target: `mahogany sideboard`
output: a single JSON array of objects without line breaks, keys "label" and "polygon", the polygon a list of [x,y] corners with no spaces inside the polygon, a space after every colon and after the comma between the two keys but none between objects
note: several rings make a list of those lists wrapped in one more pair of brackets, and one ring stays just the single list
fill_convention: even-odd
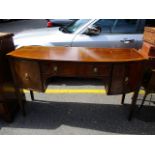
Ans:
[{"label": "mahogany sideboard", "polygon": [[[11,52],[7,54],[9,58],[13,76],[16,87],[16,91],[18,95],[19,104],[23,113],[25,114],[24,105],[21,99],[20,90],[22,88],[43,92],[45,92],[46,88],[48,84],[47,82],[49,78],[56,77],[72,77],[95,78],[99,78],[104,79],[107,95],[123,94],[122,102],[123,104],[124,100],[125,94],[131,92],[138,90],[140,86],[140,79],[142,78],[144,63],[146,58],[142,55],[135,49],[99,48],[70,47],[55,47],[33,46],[25,46]],[[136,101],[136,94],[133,98],[132,105],[134,105]],[[131,105],[131,111],[129,117],[130,120],[133,109]]]}]

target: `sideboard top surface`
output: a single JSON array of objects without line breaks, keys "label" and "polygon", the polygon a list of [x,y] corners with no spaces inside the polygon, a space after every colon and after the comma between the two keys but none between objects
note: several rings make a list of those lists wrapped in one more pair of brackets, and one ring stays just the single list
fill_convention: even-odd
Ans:
[{"label": "sideboard top surface", "polygon": [[63,61],[70,61],[89,62],[123,62],[138,61],[146,59],[146,58],[139,53],[136,49],[122,48],[123,49],[115,48],[95,48],[75,47],[55,47],[37,46],[25,46],[11,52],[8,54],[7,55],[12,57],[19,58],[27,59],[40,60],[44,60]]}]

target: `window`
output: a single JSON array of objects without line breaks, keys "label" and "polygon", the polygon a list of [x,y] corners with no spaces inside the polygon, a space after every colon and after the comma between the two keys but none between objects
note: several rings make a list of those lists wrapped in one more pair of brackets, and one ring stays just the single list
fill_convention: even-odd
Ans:
[{"label": "window", "polygon": [[135,33],[137,32],[138,20],[136,19],[101,19],[95,23],[95,26],[97,26],[101,27],[102,31],[102,33]]},{"label": "window", "polygon": [[101,27],[102,31],[102,33],[111,33],[111,30],[115,21],[115,19],[101,19],[94,24],[96,26],[97,26]]},{"label": "window", "polygon": [[73,33],[78,29],[84,25],[90,20],[88,19],[80,19],[71,24],[66,27],[65,26],[65,31],[67,31],[69,33]]},{"label": "window", "polygon": [[136,33],[138,24],[138,20],[134,19],[119,19],[117,20],[116,20],[114,24],[112,29],[112,33]]}]

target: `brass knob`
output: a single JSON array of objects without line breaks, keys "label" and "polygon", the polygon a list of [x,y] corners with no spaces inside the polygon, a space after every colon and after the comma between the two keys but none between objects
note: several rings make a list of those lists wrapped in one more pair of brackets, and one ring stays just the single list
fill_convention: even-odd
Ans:
[{"label": "brass knob", "polygon": [[127,77],[125,77],[125,82],[128,82],[129,78]]},{"label": "brass knob", "polygon": [[54,66],[53,69],[54,72],[57,72],[58,68],[57,66]]},{"label": "brass knob", "polygon": [[25,73],[25,79],[28,80],[30,79],[30,77],[28,73]]},{"label": "brass knob", "polygon": [[95,74],[96,73],[98,72],[98,68],[96,67],[95,66],[93,70]]}]

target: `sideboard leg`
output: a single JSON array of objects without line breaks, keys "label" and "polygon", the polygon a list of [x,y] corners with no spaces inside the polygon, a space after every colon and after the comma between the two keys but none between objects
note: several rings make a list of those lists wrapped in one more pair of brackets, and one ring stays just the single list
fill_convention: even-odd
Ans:
[{"label": "sideboard leg", "polygon": [[144,68],[148,65],[146,65],[146,61],[144,61],[141,65],[140,63],[140,67],[139,80],[137,84],[137,86],[135,90],[132,98],[132,102],[130,108],[129,117],[128,115],[128,119],[130,122],[133,116],[134,110],[135,110],[136,104],[138,97],[139,91],[142,84],[144,73],[146,68]]},{"label": "sideboard leg", "polygon": [[122,97],[121,104],[124,105],[124,102],[126,94],[123,94]]},{"label": "sideboard leg", "polygon": [[147,91],[146,91],[141,104],[139,108],[139,110],[143,107],[145,100],[148,94]]},{"label": "sideboard leg", "polygon": [[128,120],[131,121],[132,119],[133,114],[136,106],[137,96],[138,98],[139,89],[135,91],[133,97],[132,102],[130,108],[129,117],[128,115]]},{"label": "sideboard leg", "polygon": [[34,101],[35,99],[34,98],[34,94],[32,90],[30,90],[30,92],[31,100]]},{"label": "sideboard leg", "polygon": [[25,106],[25,102],[23,100],[22,95],[20,91],[21,91],[20,88],[16,87],[15,86],[15,91],[17,96],[18,102],[21,112],[23,116],[26,116]]},{"label": "sideboard leg", "polygon": [[21,94],[21,92],[19,92],[19,99],[18,97],[19,103],[21,110],[23,116],[26,116],[25,106],[25,102],[23,102]]}]

